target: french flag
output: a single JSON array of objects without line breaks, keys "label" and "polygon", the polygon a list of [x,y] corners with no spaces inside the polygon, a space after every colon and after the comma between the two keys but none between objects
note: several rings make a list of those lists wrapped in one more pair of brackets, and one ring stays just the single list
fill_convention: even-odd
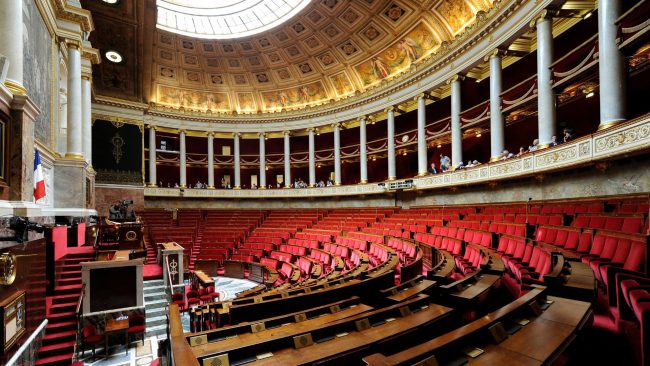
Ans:
[{"label": "french flag", "polygon": [[42,198],[46,196],[46,190],[45,186],[44,177],[39,151],[35,148],[34,169],[34,196],[35,202]]}]

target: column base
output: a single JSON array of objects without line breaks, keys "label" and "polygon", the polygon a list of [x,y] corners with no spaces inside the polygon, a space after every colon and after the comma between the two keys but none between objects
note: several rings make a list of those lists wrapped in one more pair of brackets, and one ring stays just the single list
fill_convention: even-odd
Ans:
[{"label": "column base", "polygon": [[212,189],[213,190],[216,188],[213,186],[208,186],[207,190],[208,189]]},{"label": "column base", "polygon": [[308,188],[309,187],[310,188],[314,188],[315,186],[315,184],[309,184]]},{"label": "column base", "polygon": [[417,175],[417,177],[422,177],[428,175],[428,172],[419,172]]},{"label": "column base", "polygon": [[178,187],[183,189],[187,188],[187,185],[186,184],[182,184]]},{"label": "column base", "polygon": [[290,189],[293,187],[287,186],[285,184],[284,189]]},{"label": "column base", "polygon": [[336,186],[340,186],[343,184],[340,182],[335,182],[334,185]]},{"label": "column base", "polygon": [[242,189],[241,188],[240,186],[234,186],[233,189],[238,190]]},{"label": "column base", "polygon": [[368,180],[366,179],[364,179],[360,181],[359,184],[367,184],[368,182]]},{"label": "column base", "polygon": [[396,177],[395,176],[391,176],[389,177],[388,177],[387,181],[395,181],[396,179]]},{"label": "column base", "polygon": [[266,185],[264,185],[259,187],[257,188],[263,190],[267,189]]},{"label": "column base", "polygon": [[64,157],[64,159],[69,160],[76,160],[85,161],[85,159],[83,155],[79,153],[66,153]]},{"label": "column base", "polygon": [[150,183],[146,185],[148,186],[147,187],[151,188],[155,188],[159,187],[155,184]]},{"label": "column base", "polygon": [[538,144],[536,152],[537,151],[542,150],[550,147],[551,146],[550,143],[548,143],[540,144],[542,143]]},{"label": "column base", "polygon": [[494,162],[499,161],[501,157],[498,155],[496,156],[494,156],[490,157],[489,161],[490,163]]},{"label": "column base", "polygon": [[627,120],[623,119],[620,119],[622,120],[607,121],[609,122],[600,123],[597,130],[599,131],[615,126]]}]

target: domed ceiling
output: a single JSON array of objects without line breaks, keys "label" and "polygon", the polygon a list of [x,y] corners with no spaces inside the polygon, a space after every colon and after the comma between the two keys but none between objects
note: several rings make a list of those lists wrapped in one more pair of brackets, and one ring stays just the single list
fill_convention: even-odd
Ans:
[{"label": "domed ceiling", "polygon": [[[493,0],[308,0],[157,0],[157,23],[150,26],[152,48],[147,47],[147,36],[143,42],[145,51],[153,53],[142,57],[152,61],[140,67],[152,69],[145,73],[135,69],[134,79],[142,78],[143,102],[181,110],[247,113],[259,113],[298,109],[337,101],[377,86],[424,60],[438,49],[443,42],[452,40],[475,21],[477,13],[489,10]],[[113,43],[101,28],[102,19],[96,21],[100,48],[104,42]],[[283,21],[283,23],[254,35],[236,38],[236,32],[246,34]],[[105,72],[118,67],[104,62],[100,67],[101,79],[106,79]],[[227,12],[229,6],[242,8],[243,13]],[[271,13],[266,25],[260,20],[261,15]],[[251,6],[266,6],[266,10],[255,10]],[[145,11],[156,8],[144,5]],[[116,28],[113,22],[108,28]]]}]

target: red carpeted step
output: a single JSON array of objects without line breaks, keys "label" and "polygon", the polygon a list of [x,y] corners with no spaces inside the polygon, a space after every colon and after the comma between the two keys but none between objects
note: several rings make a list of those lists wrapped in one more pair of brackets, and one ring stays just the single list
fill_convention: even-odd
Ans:
[{"label": "red carpeted step", "polygon": [[76,320],[76,315],[74,311],[70,312],[58,313],[51,314],[48,316],[48,320],[53,323],[55,324],[58,322],[63,322],[72,321]]},{"label": "red carpeted step", "polygon": [[55,333],[47,334],[43,337],[42,342],[43,346],[57,344],[63,342],[76,341],[76,337],[77,333],[76,330],[66,330],[68,331],[59,332]]},{"label": "red carpeted step", "polygon": [[72,354],[74,351],[74,346],[76,342],[74,339],[73,341],[61,342],[57,342],[56,344],[46,345],[41,347],[38,352],[40,358],[49,357],[59,355],[64,355],[68,354],[71,359]]},{"label": "red carpeted step", "polygon": [[72,357],[72,353],[69,354],[68,354],[53,356],[44,358],[40,358],[36,361],[35,365],[42,365],[57,366],[62,365],[69,366],[71,363]]},{"label": "red carpeted step", "polygon": [[73,312],[76,310],[77,303],[76,301],[74,302],[70,302],[57,304],[53,304],[49,307],[48,312],[48,314],[57,314]]},{"label": "red carpeted step", "polygon": [[65,295],[55,295],[48,298],[51,299],[51,303],[54,305],[55,304],[60,304],[65,303],[74,302],[78,301],[79,294],[69,294]]},{"label": "red carpeted step", "polygon": [[68,286],[80,284],[82,283],[82,279],[79,277],[75,277],[73,278],[59,278],[56,282],[57,286]]},{"label": "red carpeted step", "polygon": [[66,321],[58,322],[53,322],[48,324],[46,330],[46,334],[49,333],[55,334],[56,333],[72,330],[76,332],[77,326],[76,318],[75,320]]},{"label": "red carpeted step", "polygon": [[65,271],[61,270],[61,271],[56,272],[56,276],[59,278],[81,278],[81,271]]},{"label": "red carpeted step", "polygon": [[77,295],[81,292],[82,284],[80,283],[78,284],[62,286],[55,286],[55,292],[58,294],[77,294]]}]

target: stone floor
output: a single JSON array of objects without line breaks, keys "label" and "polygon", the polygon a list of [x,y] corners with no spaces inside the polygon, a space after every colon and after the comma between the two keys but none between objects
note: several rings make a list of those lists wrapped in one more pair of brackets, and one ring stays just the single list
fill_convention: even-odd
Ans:
[{"label": "stone floor", "polygon": [[158,357],[158,340],[156,336],[145,339],[144,346],[141,341],[131,343],[127,354],[124,345],[117,345],[109,347],[109,357],[105,359],[103,347],[96,349],[96,357],[93,359],[91,350],[86,351],[83,359],[84,365],[101,366],[149,366],[153,360]]}]

